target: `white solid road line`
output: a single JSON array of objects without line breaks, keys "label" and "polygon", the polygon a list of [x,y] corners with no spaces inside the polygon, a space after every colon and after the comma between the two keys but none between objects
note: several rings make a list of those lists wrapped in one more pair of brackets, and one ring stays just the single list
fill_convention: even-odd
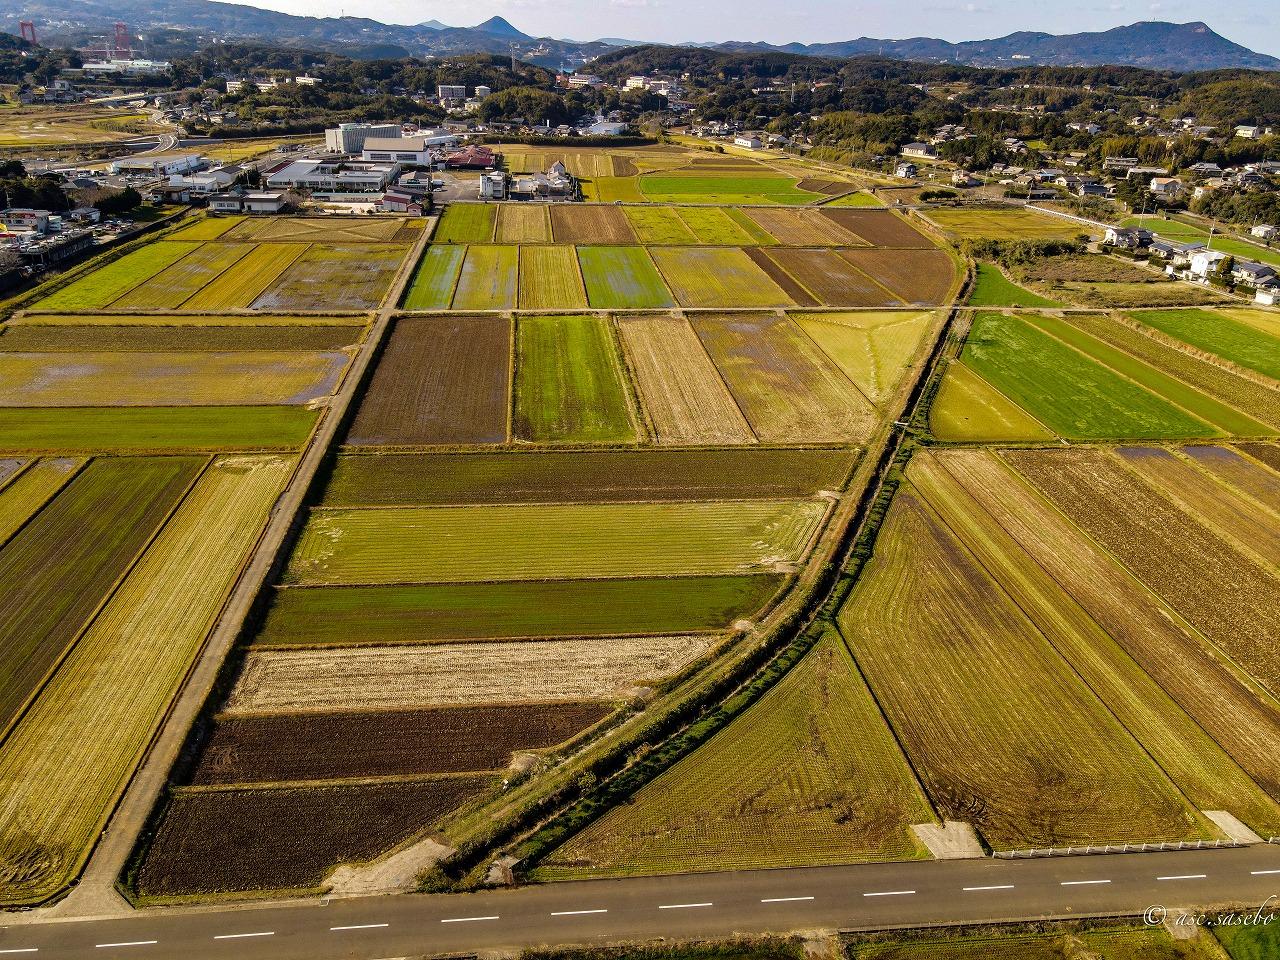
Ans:
[{"label": "white solid road line", "polygon": [[1095,880],[1062,881],[1060,885],[1065,886],[1084,885],[1107,884],[1111,883],[1111,880],[1107,879],[1099,879]]},{"label": "white solid road line", "polygon": [[1268,869],[1266,870],[1259,870],[1251,871],[1251,875],[1265,875],[1280,874],[1280,869]]},{"label": "white solid road line", "polygon": [[370,923],[368,924],[347,925],[330,927],[330,932],[353,930],[357,930],[383,928],[389,927],[389,923]]},{"label": "white solid road line", "polygon": [[155,940],[128,940],[121,943],[96,943],[93,945],[101,950],[102,947],[147,947],[160,942]]},{"label": "white solid road line", "polygon": [[899,890],[895,891],[890,891],[868,892],[861,894],[865,897],[896,896],[903,895],[911,895],[917,892],[914,890]]},{"label": "white solid road line", "polygon": [[588,909],[584,910],[551,912],[550,916],[570,916],[596,914],[603,914],[609,911],[606,909]]},{"label": "white solid road line", "polygon": [[812,896],[795,896],[793,897],[767,898],[760,901],[762,903],[781,903],[803,901],[811,901],[816,898]]},{"label": "white solid road line", "polygon": [[439,922],[446,923],[466,922],[485,921],[491,921],[501,919],[496,915],[491,916],[480,916],[456,918],[443,919]]},{"label": "white solid road line", "polygon": [[1194,875],[1182,875],[1160,876],[1156,878],[1159,881],[1174,881],[1179,880],[1202,879],[1206,878],[1207,874],[1198,874]]},{"label": "white solid road line", "polygon": [[987,891],[1011,889],[1016,888],[1011,884],[1006,885],[995,885],[979,886],[963,887],[962,891]]},{"label": "white solid road line", "polygon": [[215,935],[212,939],[219,940],[237,939],[244,938],[263,937],[275,935],[274,931],[264,931],[262,932],[254,932],[225,935]]},{"label": "white solid road line", "polygon": [[713,902],[702,902],[700,903],[690,903],[663,905],[658,906],[659,910],[672,909],[681,909],[692,908],[709,907],[713,906]]}]

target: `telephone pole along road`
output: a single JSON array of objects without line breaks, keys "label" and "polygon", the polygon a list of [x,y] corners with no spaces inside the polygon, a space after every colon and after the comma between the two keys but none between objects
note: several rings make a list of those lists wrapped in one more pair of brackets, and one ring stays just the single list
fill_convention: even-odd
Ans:
[{"label": "telephone pole along road", "polygon": [[1141,914],[1163,908],[1176,917],[1179,907],[1260,906],[1280,891],[1280,848],[1266,845],[1211,850],[1013,860],[951,860],[558,883],[474,894],[382,896],[283,904],[146,910],[126,919],[18,923],[0,930],[0,957],[28,956],[41,960],[172,957],[244,960],[316,960],[395,957],[546,945],[711,937],[820,928],[861,929],[932,924]]}]

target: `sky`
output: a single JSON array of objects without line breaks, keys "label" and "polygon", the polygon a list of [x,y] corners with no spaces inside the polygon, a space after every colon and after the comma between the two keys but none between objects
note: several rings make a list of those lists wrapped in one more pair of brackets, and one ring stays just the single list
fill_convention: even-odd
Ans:
[{"label": "sky", "polygon": [[893,39],[924,35],[954,41],[995,38],[1019,30],[1065,33],[1105,29],[1141,20],[1202,21],[1224,36],[1260,52],[1280,56],[1280,5],[1273,0],[1225,0],[1209,5],[1200,0],[1051,0],[1047,3],[1016,0],[785,0],[562,0],[480,0],[461,6],[454,0],[239,0],[260,7],[309,16],[360,15],[391,23],[413,24],[434,18],[453,26],[470,26],[499,14],[519,29],[530,35],[582,40],[610,37],[659,42],[745,40],[778,43],[846,40],[862,36]]}]

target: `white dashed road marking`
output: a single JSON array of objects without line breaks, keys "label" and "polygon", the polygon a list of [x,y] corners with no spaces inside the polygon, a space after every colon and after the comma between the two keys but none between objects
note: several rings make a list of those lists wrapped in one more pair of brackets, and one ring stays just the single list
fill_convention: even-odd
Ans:
[{"label": "white dashed road marking", "polygon": [[1007,885],[997,885],[977,886],[963,887],[962,891],[990,891],[997,890],[1014,889],[1014,885],[1009,884]]},{"label": "white dashed road marking", "polygon": [[265,931],[263,932],[255,932],[224,935],[215,935],[212,939],[221,940],[273,936],[275,931]]},{"label": "white dashed road marking", "polygon": [[762,899],[760,903],[779,903],[803,901],[811,901],[815,899],[813,896],[796,896],[794,897],[786,897]]},{"label": "white dashed road marking", "polygon": [[0,949],[0,954],[16,954],[37,953],[39,948],[11,948],[7,949]]},{"label": "white dashed road marking", "polygon": [[1194,875],[1182,875],[1160,876],[1156,878],[1159,881],[1174,881],[1179,880],[1202,879],[1206,878],[1206,874],[1198,874]]},{"label": "white dashed road marking", "polygon": [[446,923],[466,922],[485,921],[491,921],[501,919],[496,915],[491,916],[480,916],[457,918],[443,919],[439,922]]},{"label": "white dashed road marking", "polygon": [[862,893],[864,897],[894,896],[915,894],[916,890],[899,890],[895,891],[888,891],[870,892]]},{"label": "white dashed road marking", "polygon": [[1280,869],[1268,869],[1266,870],[1261,870],[1251,871],[1251,875],[1265,875],[1280,874]]},{"label": "white dashed road marking", "polygon": [[1065,886],[1084,885],[1107,884],[1111,883],[1111,880],[1107,879],[1100,879],[1096,880],[1063,881],[1060,885]]},{"label": "white dashed road marking", "polygon": [[556,912],[552,912],[550,916],[573,916],[578,915],[601,914],[607,913],[608,909],[589,909],[585,910],[565,911]]},{"label": "white dashed road marking", "polygon": [[692,903],[661,905],[657,907],[661,910],[666,909],[681,909],[692,908],[709,907],[713,906],[713,902],[703,902],[701,903]]},{"label": "white dashed road marking", "polygon": [[389,927],[389,923],[371,923],[369,924],[348,925],[329,927],[330,931],[338,931],[357,930],[381,928]]}]

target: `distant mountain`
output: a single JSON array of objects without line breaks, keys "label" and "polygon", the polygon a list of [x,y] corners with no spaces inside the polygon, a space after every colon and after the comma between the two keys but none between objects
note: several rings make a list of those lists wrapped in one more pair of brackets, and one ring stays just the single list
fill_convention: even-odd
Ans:
[{"label": "distant mountain", "polygon": [[494,16],[488,20],[471,28],[474,31],[517,40],[528,40],[532,38],[518,30],[506,20],[499,16]]},{"label": "distant mountain", "polygon": [[189,50],[224,41],[253,41],[366,57],[378,55],[378,51],[399,48],[415,56],[481,53],[510,54],[513,43],[519,59],[547,67],[574,66],[614,48],[607,44],[529,37],[498,16],[475,27],[455,27],[435,21],[412,25],[386,24],[364,17],[309,17],[292,15],[241,4],[204,0],[0,0],[0,30],[17,35],[19,20],[34,20],[41,44],[82,46],[112,33],[114,22],[125,21],[147,51],[147,35],[164,33],[164,50],[180,50],[173,33],[180,30],[190,36]]},{"label": "distant mountain", "polygon": [[954,43],[926,37],[901,40],[862,39],[829,43],[779,45],[733,42],[710,45],[714,49],[730,52],[769,50],[817,56],[846,57],[870,54],[917,61],[948,62],[976,66],[1046,65],[1067,66],[1124,65],[1183,71],[1235,68],[1280,70],[1280,59],[1253,51],[1224,38],[1202,22],[1179,24],[1163,22],[1141,22],[1104,31],[1061,35],[1020,31],[998,39]]},{"label": "distant mountain", "polygon": [[[108,34],[117,20],[124,20],[136,33],[186,31],[193,46],[228,40],[248,40],[369,56],[379,50],[401,48],[415,55],[515,52],[522,60],[550,67],[575,66],[607,52],[639,43],[615,38],[581,42],[527,35],[499,16],[472,27],[452,27],[434,19],[417,25],[393,25],[362,17],[323,18],[296,16],[218,0],[0,0],[0,29],[17,34],[19,20],[34,20],[42,43],[81,45],[94,35]],[[894,40],[866,38],[828,43],[775,45],[762,43],[736,42],[690,44],[726,52],[778,51],[802,55],[843,58],[875,54],[898,59],[1002,67],[1026,65],[1086,66],[1111,64],[1183,71],[1234,68],[1280,70],[1280,59],[1255,52],[1221,36],[1203,23],[1141,22],[1104,31],[1063,35],[1021,31],[998,39],[953,43],[928,37]]]}]

